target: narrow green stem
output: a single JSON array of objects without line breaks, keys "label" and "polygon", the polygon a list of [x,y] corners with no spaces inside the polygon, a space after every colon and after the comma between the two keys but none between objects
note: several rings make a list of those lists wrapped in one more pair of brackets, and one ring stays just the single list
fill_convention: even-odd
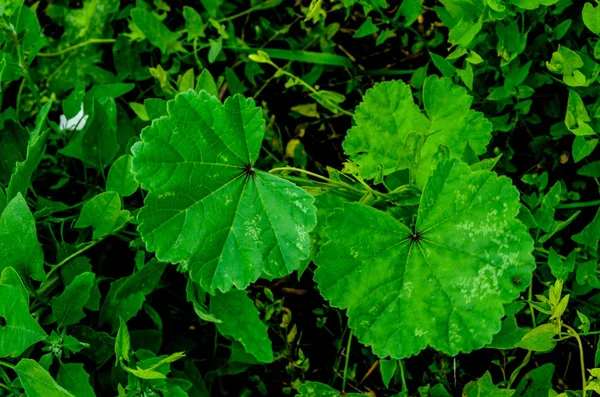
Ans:
[{"label": "narrow green stem", "polygon": [[72,254],[67,257],[57,264],[53,266],[50,270],[47,275],[47,277],[49,277],[55,272],[67,263],[76,257],[80,255],[96,245],[101,242],[105,238],[101,238],[97,240],[90,243],[83,248]]},{"label": "narrow green stem", "polygon": [[533,328],[537,327],[536,321],[534,308],[532,304],[533,298],[532,289],[533,279],[530,285],[529,284],[528,293],[528,302],[531,315],[532,322]]},{"label": "narrow green stem", "polygon": [[259,4],[239,13],[217,20],[218,23],[221,23],[233,20],[247,15],[253,12],[258,11],[265,9],[268,5],[268,4],[273,2],[276,0],[269,0],[262,4],[260,2]]},{"label": "narrow green stem", "polygon": [[580,356],[580,362],[582,378],[582,393],[583,397],[586,397],[587,387],[586,377],[586,373],[583,347],[581,339],[579,335],[575,329],[568,325],[563,323],[562,326],[565,328],[576,338],[578,345]]},{"label": "narrow green stem", "polygon": [[530,350],[529,350],[523,361],[512,373],[510,377],[509,382],[506,389],[510,389],[512,385],[516,379],[519,373],[529,362],[532,355],[532,351]]},{"label": "narrow green stem", "polygon": [[344,392],[345,390],[346,385],[347,381],[347,371],[348,369],[351,350],[351,346],[353,335],[353,330],[351,330],[349,335],[347,344],[345,361],[343,377],[342,391]]},{"label": "narrow green stem", "polygon": [[42,57],[54,57],[62,55],[66,53],[88,45],[96,44],[111,43],[115,43],[117,39],[95,39],[93,38],[66,48],[56,52],[50,53],[43,53],[41,52],[36,55]]},{"label": "narrow green stem", "polygon": [[339,112],[349,116],[353,116],[354,114],[342,108],[336,103],[323,96],[320,92],[313,87],[297,76],[281,68],[271,61],[267,63],[276,68],[281,75],[285,75],[293,79],[299,83],[315,95],[321,98],[321,99],[329,104]]},{"label": "narrow green stem", "polygon": [[15,366],[11,364],[0,360],[0,366],[3,366],[9,368],[13,370],[15,369]]},{"label": "narrow green stem", "polygon": [[562,204],[557,205],[555,208],[560,209],[582,208],[586,207],[599,206],[600,204],[600,200],[594,200],[596,201],[582,202],[577,202]]},{"label": "narrow green stem", "polygon": [[408,395],[408,389],[405,377],[405,373],[403,361],[400,359],[399,358],[398,363],[400,368],[400,372],[402,385],[402,391]]},{"label": "narrow green stem", "polygon": [[12,393],[12,389],[11,389],[6,385],[2,383],[0,383],[0,388],[2,388],[6,390],[10,393]]},{"label": "narrow green stem", "polygon": [[290,171],[295,172],[302,173],[315,178],[323,180],[333,185],[342,186],[345,188],[364,194],[365,192],[352,186],[339,181],[336,181],[318,174],[305,170],[298,168],[286,166],[287,167],[280,167],[271,169],[269,172],[270,173],[285,171]]}]

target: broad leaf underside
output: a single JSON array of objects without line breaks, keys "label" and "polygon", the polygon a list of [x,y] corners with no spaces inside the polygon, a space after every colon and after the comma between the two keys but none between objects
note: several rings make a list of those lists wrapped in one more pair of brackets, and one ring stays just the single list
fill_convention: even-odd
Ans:
[{"label": "broad leaf underside", "polygon": [[533,243],[525,226],[515,218],[519,208],[518,193],[508,179],[487,171],[471,172],[467,164],[452,160],[438,166],[424,189],[414,231],[384,212],[357,203],[347,204],[329,217],[326,231],[328,240],[315,260],[318,266],[315,277],[324,296],[336,307],[347,308],[351,327],[361,342],[372,347],[374,352],[382,357],[402,358],[411,356],[428,346],[452,355],[480,348],[491,341],[493,335],[499,331],[504,310],[503,304],[512,301],[530,282],[535,265],[532,254]]},{"label": "broad leaf underside", "polygon": [[198,94],[191,90],[179,95],[168,104],[169,116],[158,119],[142,132],[142,140],[133,147],[133,170],[140,185],[150,192],[139,215],[141,235],[149,250],[156,251],[158,260],[174,263],[183,263],[189,270],[192,278],[205,289],[226,291],[235,286],[243,289],[260,276],[281,277],[297,269],[302,261],[308,258],[311,243],[309,234],[317,223],[313,197],[290,182],[252,168],[261,148],[265,123],[260,109],[255,106],[254,101],[238,95],[230,98],[223,104],[216,98],[204,92]]}]

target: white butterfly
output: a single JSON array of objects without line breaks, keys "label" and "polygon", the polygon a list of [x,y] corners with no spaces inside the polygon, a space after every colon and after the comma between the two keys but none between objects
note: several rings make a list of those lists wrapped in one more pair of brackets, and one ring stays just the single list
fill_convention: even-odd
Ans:
[{"label": "white butterfly", "polygon": [[79,131],[83,129],[86,123],[89,116],[84,114],[84,108],[82,102],[80,110],[73,118],[67,120],[64,114],[60,115],[60,130],[67,130],[71,131],[75,130]]}]

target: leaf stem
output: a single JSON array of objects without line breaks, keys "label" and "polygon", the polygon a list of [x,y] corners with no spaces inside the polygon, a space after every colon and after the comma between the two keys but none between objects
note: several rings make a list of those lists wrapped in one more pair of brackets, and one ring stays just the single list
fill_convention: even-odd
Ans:
[{"label": "leaf stem", "polygon": [[329,178],[323,176],[309,171],[298,168],[286,166],[287,167],[279,167],[271,169],[268,173],[272,173],[284,171],[289,171],[301,173],[305,174],[314,178],[320,179],[325,181],[333,185],[340,186],[359,193],[364,194],[365,192],[352,186],[342,182],[333,180]]},{"label": "leaf stem", "polygon": [[15,366],[11,364],[0,360],[0,366],[3,366],[9,368],[13,370],[15,369]]},{"label": "leaf stem", "polygon": [[347,372],[349,364],[349,360],[351,351],[351,345],[353,337],[353,330],[351,330],[349,335],[347,344],[345,361],[343,377],[342,390],[344,393],[347,381]]},{"label": "leaf stem", "polygon": [[56,52],[50,53],[43,53],[41,52],[36,55],[42,57],[54,57],[62,55],[66,53],[85,46],[93,44],[115,43],[117,39],[99,39],[93,38],[80,43],[79,43]]},{"label": "leaf stem", "polygon": [[261,4],[260,3],[248,9],[236,14],[217,20],[216,22],[221,23],[233,20],[244,16],[256,11],[260,11],[260,10],[268,8],[269,4],[274,2],[277,0],[269,0]]},{"label": "leaf stem", "polygon": [[509,390],[516,379],[521,369],[523,369],[529,362],[532,354],[532,350],[528,350],[528,352],[523,361],[512,373],[510,377],[509,382],[506,388]]},{"label": "leaf stem", "polygon": [[576,338],[578,345],[580,356],[580,362],[582,377],[582,395],[585,397],[587,391],[586,372],[585,367],[584,352],[582,343],[581,339],[579,335],[575,329],[568,325],[563,323],[562,326],[565,328]]},{"label": "leaf stem", "polygon": [[581,208],[595,206],[599,206],[600,204],[600,200],[594,200],[596,201],[581,202],[577,202],[562,204],[558,205],[554,208],[561,209]]},{"label": "leaf stem", "polygon": [[533,295],[532,291],[533,279],[529,286],[528,291],[528,303],[532,321],[533,328],[537,327],[536,321],[534,308],[532,303],[533,299]]}]

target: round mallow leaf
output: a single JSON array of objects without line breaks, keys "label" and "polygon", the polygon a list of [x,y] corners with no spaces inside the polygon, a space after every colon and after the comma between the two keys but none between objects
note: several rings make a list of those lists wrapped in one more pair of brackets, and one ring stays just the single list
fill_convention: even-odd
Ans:
[{"label": "round mallow leaf", "polygon": [[168,115],[155,120],[141,134],[142,140],[133,146],[132,169],[142,188],[149,191],[138,217],[140,223],[138,229],[148,250],[155,251],[158,259],[165,262],[180,263],[189,270],[192,279],[208,291],[228,291],[234,286],[243,289],[260,276],[275,278],[291,273],[309,256],[311,244],[309,234],[316,225],[316,211],[313,197],[294,184],[253,167],[261,148],[265,125],[262,113],[253,100],[237,95],[226,100],[224,105],[215,97],[203,92],[199,93],[189,90],[168,103]]},{"label": "round mallow leaf", "polygon": [[403,358],[411,356],[428,346],[451,355],[478,349],[491,342],[493,335],[499,331],[504,313],[503,305],[515,299],[530,283],[535,264],[532,254],[533,242],[525,226],[516,217],[519,210],[519,195],[509,179],[488,171],[471,171],[467,164],[454,160],[439,163],[425,186],[421,199],[414,231],[388,214],[358,203],[345,204],[328,218],[326,230],[327,241],[315,259],[318,266],[315,278],[323,295],[335,307],[348,309],[349,323],[358,339],[381,357]]}]

